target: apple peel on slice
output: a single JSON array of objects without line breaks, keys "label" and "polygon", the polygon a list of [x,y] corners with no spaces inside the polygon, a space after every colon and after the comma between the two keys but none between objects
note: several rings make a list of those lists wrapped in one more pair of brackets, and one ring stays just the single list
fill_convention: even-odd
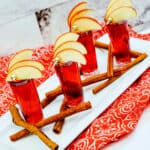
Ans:
[{"label": "apple peel on slice", "polygon": [[88,17],[83,17],[79,18],[75,20],[71,29],[72,32],[84,32],[94,30],[99,30],[103,27],[101,25],[96,19]]},{"label": "apple peel on slice", "polygon": [[80,11],[79,11],[74,14],[70,20],[70,25],[69,26],[71,27],[73,25],[74,21],[81,17],[88,17],[92,16],[93,12],[93,9],[84,9]]},{"label": "apple peel on slice", "polygon": [[70,25],[70,21],[73,15],[77,12],[86,8],[87,6],[87,2],[83,1],[84,2],[79,2],[78,4],[73,7],[69,13],[67,20],[68,26]]},{"label": "apple peel on slice", "polygon": [[68,49],[64,49],[62,50],[58,53],[57,54],[56,56],[55,54],[55,59],[62,63],[65,63],[69,61],[73,61],[81,64],[86,64],[86,59],[84,55],[79,51],[76,49],[75,49],[71,48],[73,49],[69,48]]},{"label": "apple peel on slice", "polygon": [[42,74],[40,70],[35,67],[31,66],[21,66],[23,67],[19,67],[14,69],[10,72],[8,74],[6,78],[6,81],[12,82],[11,81],[26,80],[30,79],[41,78],[42,76]]},{"label": "apple peel on slice", "polygon": [[37,68],[41,71],[43,71],[45,67],[44,68],[43,64],[38,61],[32,60],[22,60],[17,62],[9,68],[8,72],[10,72],[16,68],[26,66],[32,66]]},{"label": "apple peel on slice", "polygon": [[70,49],[74,48],[81,52],[82,54],[86,54],[87,52],[86,48],[83,46],[84,45],[79,42],[73,41],[68,41],[63,43],[59,46],[58,46],[54,53],[54,58],[56,54],[57,56],[57,52],[58,54],[61,50],[66,49]]},{"label": "apple peel on slice", "polygon": [[69,40],[73,41],[77,41],[79,37],[80,36],[76,33],[71,32],[68,32],[61,34],[56,40],[54,44],[54,50],[57,49],[58,46],[67,41],[71,41]]},{"label": "apple peel on slice", "polygon": [[107,21],[111,20],[112,23],[120,22],[121,21],[128,20],[137,16],[137,14],[136,10],[132,7],[124,6],[125,7],[120,7],[112,11],[109,16],[108,16],[104,19]]},{"label": "apple peel on slice", "polygon": [[17,53],[16,54],[11,60],[9,63],[8,67],[8,71],[10,67],[17,62],[23,60],[27,60],[32,59],[33,50],[31,49],[24,49],[26,50],[22,50]]}]

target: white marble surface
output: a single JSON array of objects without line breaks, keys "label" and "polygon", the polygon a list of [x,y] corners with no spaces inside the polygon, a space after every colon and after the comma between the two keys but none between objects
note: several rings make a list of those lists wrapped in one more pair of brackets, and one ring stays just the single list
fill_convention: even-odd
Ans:
[{"label": "white marble surface", "polygon": [[[19,25],[19,19],[25,18],[30,15],[32,15],[36,12],[40,12],[41,8],[42,9],[48,8],[49,10],[46,20],[45,21],[42,17],[38,23],[40,24],[41,28],[41,34],[44,40],[44,44],[49,44],[54,42],[58,35],[69,30],[66,21],[68,13],[72,7],[76,4],[82,0],[41,0],[31,0],[33,1],[27,0],[14,0],[12,3],[12,0],[5,0],[0,3],[0,27],[5,26],[7,24],[11,24],[12,21],[16,21],[16,27],[17,25],[17,20]],[[138,15],[136,18],[128,22],[135,28],[136,31],[141,31],[146,28],[150,27],[150,17],[149,19],[150,13],[150,1],[148,0],[137,0],[139,1],[133,0],[136,10],[137,8]],[[109,0],[87,0],[89,7],[94,9],[95,10],[94,17],[98,19],[98,20],[102,22],[105,14],[105,9],[107,5]],[[42,13],[46,13],[47,15],[47,9],[46,11],[42,11]],[[9,35],[9,32],[5,33]]]},{"label": "white marble surface", "polygon": [[0,27],[0,56],[2,56],[7,55],[20,50],[22,49],[29,48],[33,48],[38,47],[42,45],[43,45],[43,39],[39,30],[38,24],[37,23],[36,18],[34,14],[27,16],[18,20],[13,21],[8,24],[2,25]]},{"label": "white marble surface", "polygon": [[36,11],[49,7],[51,7],[57,4],[67,1],[68,0],[12,0],[14,1],[10,0],[1,0],[0,5],[0,25],[2,24],[9,23],[11,21],[27,16],[34,13]]}]

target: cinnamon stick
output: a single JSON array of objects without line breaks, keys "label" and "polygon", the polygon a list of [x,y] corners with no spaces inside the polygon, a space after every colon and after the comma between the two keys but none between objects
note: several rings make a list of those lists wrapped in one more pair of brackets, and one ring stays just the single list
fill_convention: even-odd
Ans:
[{"label": "cinnamon stick", "polygon": [[[99,48],[102,48],[108,50],[109,46],[108,44],[98,41],[95,41],[95,46]],[[136,58],[142,54],[143,53],[133,50],[130,51],[131,57]]]},{"label": "cinnamon stick", "polygon": [[113,56],[111,44],[108,46],[108,55],[107,68],[107,75],[108,77],[112,77],[113,75]]},{"label": "cinnamon stick", "polygon": [[[40,128],[45,126],[53,122],[56,122],[57,120],[61,120],[74,114],[78,113],[82,111],[88,110],[88,109],[92,108],[92,106],[90,102],[88,101],[89,102],[84,102],[75,107],[69,108],[68,109],[63,111],[59,113],[44,119],[45,120],[43,120],[36,124],[36,127]],[[22,130],[10,136],[10,139],[13,141],[15,141],[21,138],[30,134],[31,133],[27,130],[26,129]]]},{"label": "cinnamon stick", "polygon": [[45,94],[46,96],[41,102],[42,108],[44,108],[54,100],[58,95],[62,94],[62,90],[60,86],[59,86],[54,89],[50,91],[49,91]]},{"label": "cinnamon stick", "polygon": [[41,101],[41,105],[43,109],[44,108],[54,100],[54,98],[52,99],[53,98],[49,99],[46,97]]},{"label": "cinnamon stick", "polygon": [[48,137],[46,136],[44,132],[43,132],[35,126],[28,123],[24,121],[19,113],[18,109],[16,109],[18,108],[14,106],[10,106],[10,112],[12,116],[13,120],[13,121],[15,124],[24,128],[29,132],[30,132],[39,137],[43,142],[44,143],[50,148],[53,150],[57,150],[58,149],[58,145],[54,142]]},{"label": "cinnamon stick", "polygon": [[[95,83],[99,81],[100,81],[104,80],[108,78],[107,72],[105,72],[103,73],[97,74],[89,77],[83,80],[82,81],[82,85],[85,86]],[[123,68],[119,69],[121,68],[116,68],[115,70],[114,68],[113,76],[117,76],[121,74],[122,74],[122,72],[126,71],[126,68]]]},{"label": "cinnamon stick", "polygon": [[132,50],[130,51],[131,57],[136,58],[143,54],[143,53]]},{"label": "cinnamon stick", "polygon": [[[111,78],[106,81],[105,81],[99,85],[94,88],[92,89],[94,90],[92,90],[94,94],[95,94],[110,84],[114,81],[129,69],[133,67],[135,65],[143,60],[147,57],[147,54],[144,53],[142,54],[138,57],[126,65],[121,68],[118,68],[123,70],[121,71],[123,72],[119,72],[121,73]],[[114,73],[118,70],[119,69],[116,69],[115,68]]]},{"label": "cinnamon stick", "polygon": [[119,79],[117,78],[121,75],[117,76],[115,76],[110,78],[99,85],[92,89],[93,94],[95,94],[99,92],[100,91],[113,82],[117,79]]},{"label": "cinnamon stick", "polygon": [[108,49],[108,44],[98,41],[95,41],[95,46],[100,48],[107,49]]},{"label": "cinnamon stick", "polygon": [[55,89],[50,91],[46,93],[46,98],[47,96],[50,100],[52,96],[52,98],[53,98],[57,96],[58,94],[62,94],[62,90],[60,86],[57,86]]},{"label": "cinnamon stick", "polygon": [[[61,132],[63,125],[65,121],[65,119],[60,120],[56,121],[55,125],[54,123],[53,131],[58,134],[59,133]],[[60,108],[60,112],[61,112],[67,109],[65,101],[65,98],[62,103]]]},{"label": "cinnamon stick", "polygon": [[123,67],[126,71],[127,70],[129,69],[143,60],[147,57],[147,54],[146,53],[142,53],[139,57],[136,58],[132,61]]}]

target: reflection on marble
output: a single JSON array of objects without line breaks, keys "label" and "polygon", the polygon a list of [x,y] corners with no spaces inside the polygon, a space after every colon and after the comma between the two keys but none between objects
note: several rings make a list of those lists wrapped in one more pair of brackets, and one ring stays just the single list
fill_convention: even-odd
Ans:
[{"label": "reflection on marble", "polygon": [[[53,43],[57,37],[58,36],[62,33],[68,31],[69,31],[69,29],[67,25],[67,17],[68,13],[72,7],[76,4],[82,0],[72,0],[64,3],[59,4],[49,8],[49,12],[48,13],[47,9],[39,11],[39,12],[35,14],[42,14],[40,19],[38,19],[39,24],[42,35],[45,42],[45,44]],[[150,17],[149,19],[150,13],[150,2],[149,0],[145,0],[144,2],[141,0],[136,1],[134,0],[134,5],[137,10],[138,14],[138,16],[134,19],[130,20],[129,23],[136,31],[140,31],[146,27],[148,28],[150,24]],[[93,8],[95,10],[94,17],[98,19],[101,22],[103,22],[103,19],[105,14],[105,10],[109,0],[102,0],[104,1],[96,0],[87,0],[88,2],[89,8]],[[43,19],[42,17],[43,14]]]}]

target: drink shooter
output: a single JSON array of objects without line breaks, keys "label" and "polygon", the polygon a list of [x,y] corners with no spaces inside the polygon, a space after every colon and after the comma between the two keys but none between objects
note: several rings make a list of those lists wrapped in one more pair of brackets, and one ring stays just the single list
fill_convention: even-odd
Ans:
[{"label": "drink shooter", "polygon": [[78,64],[79,63],[70,61],[65,63],[59,63],[61,62],[56,63],[55,66],[56,73],[60,81],[61,85],[64,95],[66,101],[66,105],[69,107],[73,107],[78,105],[79,103],[83,102],[83,95],[81,82],[79,68],[78,69]]},{"label": "drink shooter", "polygon": [[26,121],[32,124],[35,124],[41,120],[42,120],[43,116],[42,109],[39,98],[33,78],[29,80],[24,80],[12,82],[9,82],[11,88],[17,100],[17,101],[21,108],[21,110]]},{"label": "drink shooter", "polygon": [[115,57],[116,61],[118,65],[122,65],[127,63],[131,61],[130,49],[129,40],[128,26],[127,22],[123,22],[119,23],[110,23],[106,24],[107,31],[110,39],[110,43],[112,48],[112,53]]},{"label": "drink shooter", "polygon": [[78,41],[84,45],[87,50],[87,54],[85,54],[86,62],[88,62],[84,65],[81,65],[81,73],[84,75],[88,74],[86,75],[88,75],[95,72],[95,70],[96,72],[98,67],[97,63],[96,52],[94,43],[93,39],[93,35],[92,31],[89,31],[85,32],[81,32],[79,33],[79,37]]}]

